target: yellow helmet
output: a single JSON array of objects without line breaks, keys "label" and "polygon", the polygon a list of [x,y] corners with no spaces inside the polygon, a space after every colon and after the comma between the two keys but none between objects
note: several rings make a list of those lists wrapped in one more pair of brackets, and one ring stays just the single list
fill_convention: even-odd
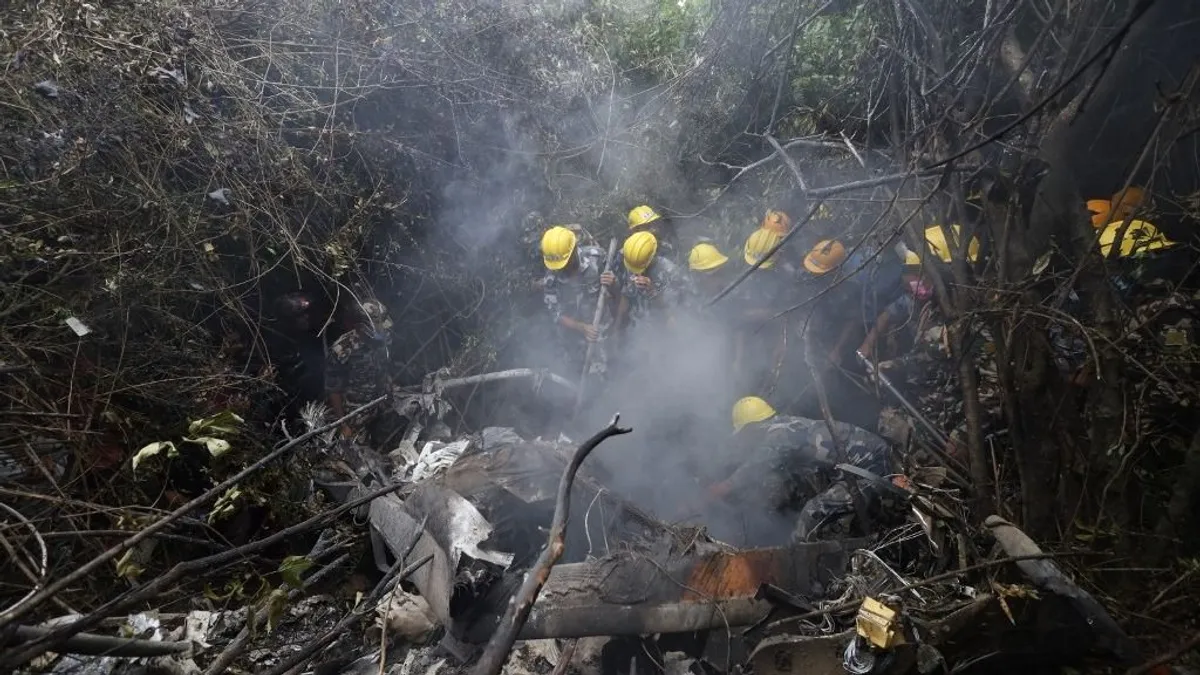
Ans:
[{"label": "yellow helmet", "polygon": [[[1173,246],[1177,243],[1169,240],[1150,223],[1140,220],[1132,220],[1129,225],[1121,241],[1118,256],[1123,257]],[[1107,258],[1112,248],[1116,237],[1125,221],[1115,221],[1108,224],[1100,235],[1099,242],[1101,253]]]},{"label": "yellow helmet", "polygon": [[577,235],[567,227],[556,226],[547,230],[543,235],[541,242],[541,249],[545,266],[549,269],[555,271],[563,269],[569,262],[577,244]]},{"label": "yellow helmet", "polygon": [[815,245],[806,256],[804,260],[804,266],[811,273],[819,276],[834,270],[844,262],[847,254],[844,245],[836,240],[822,240]]},{"label": "yellow helmet", "polygon": [[[774,248],[783,237],[776,232],[768,229],[760,228],[752,233],[747,239],[744,245],[744,258],[747,264],[755,264]],[[768,259],[759,266],[763,269],[770,269],[774,264],[774,260]]]},{"label": "yellow helmet", "polygon": [[[961,229],[959,225],[955,224],[950,226],[954,242],[948,241],[944,228],[939,225],[933,225],[925,230],[925,238],[928,249],[945,263],[950,263],[952,259],[952,254],[957,247]],[[973,236],[967,247],[967,260],[973,263],[977,261],[980,247],[979,240]]]},{"label": "yellow helmet", "polygon": [[772,210],[768,210],[761,224],[762,229],[774,232],[782,236],[787,234],[791,228],[791,219],[785,212]]},{"label": "yellow helmet", "polygon": [[622,251],[624,265],[631,272],[639,275],[645,272],[652,262],[657,251],[657,239],[651,232],[641,231],[631,235],[625,240]]},{"label": "yellow helmet", "polygon": [[647,205],[639,205],[630,211],[627,218],[629,230],[633,230],[645,226],[662,218],[654,209]]},{"label": "yellow helmet", "polygon": [[732,421],[735,434],[748,424],[764,421],[774,416],[777,412],[766,400],[756,396],[750,396],[739,399],[734,405],[732,411]]},{"label": "yellow helmet", "polygon": [[694,271],[709,271],[714,270],[724,265],[729,259],[721,253],[717,247],[710,243],[698,243],[690,250],[688,261],[690,269]]},{"label": "yellow helmet", "polygon": [[906,249],[904,255],[904,265],[914,267],[922,265],[919,255],[916,253]]}]

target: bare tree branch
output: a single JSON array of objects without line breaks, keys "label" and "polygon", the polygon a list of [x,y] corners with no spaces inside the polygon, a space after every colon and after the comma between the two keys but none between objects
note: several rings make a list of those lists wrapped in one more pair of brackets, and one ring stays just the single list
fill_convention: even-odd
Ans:
[{"label": "bare tree branch", "polygon": [[565,470],[559,485],[554,513],[547,544],[527,574],[519,591],[512,597],[495,633],[489,641],[473,671],[474,675],[499,675],[521,629],[525,623],[541,589],[549,577],[551,569],[563,553],[565,546],[565,531],[570,511],[570,494],[576,473],[587,456],[601,443],[609,437],[631,433],[631,429],[618,426],[619,414],[614,416],[608,425],[579,446]]}]

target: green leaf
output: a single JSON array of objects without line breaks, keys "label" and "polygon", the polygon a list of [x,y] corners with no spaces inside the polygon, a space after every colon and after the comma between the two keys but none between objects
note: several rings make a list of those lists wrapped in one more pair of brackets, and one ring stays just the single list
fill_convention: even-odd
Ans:
[{"label": "green leaf", "polygon": [[273,631],[286,610],[288,603],[287,593],[281,589],[275,589],[268,598],[267,605],[267,628],[268,632]]},{"label": "green leaf", "polygon": [[245,422],[241,417],[230,411],[224,411],[215,415],[190,422],[188,430],[189,435],[195,436],[204,431],[207,435],[224,434],[236,434],[240,425]]},{"label": "green leaf", "polygon": [[140,463],[146,459],[157,455],[166,449],[168,457],[178,457],[178,452],[173,442],[161,441],[148,444],[143,447],[136,453],[132,459],[132,468],[136,471]]},{"label": "green leaf", "polygon": [[130,549],[115,563],[118,576],[134,581],[145,571],[134,559],[135,549]]},{"label": "green leaf", "polygon": [[1032,272],[1034,276],[1040,275],[1048,266],[1051,259],[1052,251],[1046,251],[1035,262]]},{"label": "green leaf", "polygon": [[185,442],[205,445],[209,453],[214,457],[219,457],[228,452],[231,448],[230,443],[226,440],[209,436],[194,438],[183,438]]},{"label": "green leaf", "polygon": [[240,489],[236,486],[230,488],[218,499],[208,517],[207,521],[211,524],[232,513],[236,510],[238,500],[242,494]]},{"label": "green leaf", "polygon": [[279,571],[284,583],[293,588],[300,589],[303,584],[302,575],[313,566],[314,562],[304,556],[289,556],[284,559],[279,567]]}]

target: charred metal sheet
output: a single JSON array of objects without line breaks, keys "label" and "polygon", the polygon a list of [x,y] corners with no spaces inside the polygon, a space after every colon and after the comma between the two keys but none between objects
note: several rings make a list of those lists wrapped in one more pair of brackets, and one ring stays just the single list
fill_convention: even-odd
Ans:
[{"label": "charred metal sheet", "polygon": [[[592,563],[556,565],[519,637],[530,639],[687,632],[750,625],[764,618],[773,605],[757,597],[761,584],[774,584],[800,596],[821,596],[829,582],[847,568],[849,550],[862,542],[820,542],[776,548],[651,558],[643,555],[620,554]],[[480,621],[464,632],[468,640],[485,640],[495,622]],[[502,608],[505,597],[489,597],[488,603]]]},{"label": "charred metal sheet", "polygon": [[766,638],[757,645],[750,657],[755,675],[843,675],[845,671],[842,666],[843,653],[848,642],[853,639],[853,631],[847,631],[837,634],[817,637],[784,635]]}]

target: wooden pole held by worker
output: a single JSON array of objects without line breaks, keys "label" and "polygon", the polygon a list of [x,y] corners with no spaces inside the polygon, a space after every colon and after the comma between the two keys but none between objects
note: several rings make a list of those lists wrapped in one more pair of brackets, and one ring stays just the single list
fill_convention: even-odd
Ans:
[{"label": "wooden pole held by worker", "polygon": [[[596,343],[588,341],[583,367],[578,386],[575,404],[573,410],[572,417],[577,416],[584,400],[587,380],[593,357]],[[597,304],[591,324],[593,328],[598,329],[605,309],[605,302],[608,292],[602,284],[598,299]],[[615,237],[610,240],[603,273],[610,273],[619,242]]]}]

